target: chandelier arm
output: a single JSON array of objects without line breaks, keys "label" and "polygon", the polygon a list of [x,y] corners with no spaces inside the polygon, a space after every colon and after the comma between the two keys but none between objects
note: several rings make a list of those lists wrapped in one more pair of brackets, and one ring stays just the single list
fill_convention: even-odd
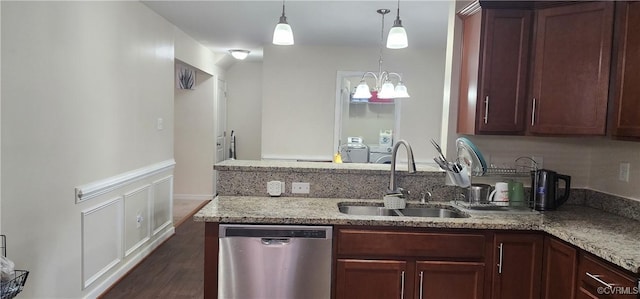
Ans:
[{"label": "chandelier arm", "polygon": [[399,73],[392,72],[388,73],[389,77],[391,75],[397,76],[400,83],[401,81],[402,83],[402,79],[400,74]]}]

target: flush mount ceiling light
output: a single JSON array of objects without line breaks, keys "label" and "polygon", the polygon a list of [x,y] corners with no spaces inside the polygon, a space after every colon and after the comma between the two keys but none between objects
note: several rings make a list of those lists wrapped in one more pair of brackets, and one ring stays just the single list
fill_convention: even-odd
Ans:
[{"label": "flush mount ceiling light", "polygon": [[[377,91],[377,98],[382,99],[389,99],[410,98],[406,87],[403,83],[400,74],[394,72],[382,71],[383,58],[382,53],[383,53],[384,35],[384,18],[385,14],[389,13],[390,9],[380,9],[376,12],[382,15],[382,22],[379,64],[379,73],[375,74],[371,72],[368,72],[363,75],[359,84],[356,89],[355,94],[351,97],[358,99],[370,99],[372,96],[370,88],[365,80],[366,75],[372,76],[375,80],[376,85],[374,90]],[[391,81],[391,76],[397,77],[398,83],[395,87]]]},{"label": "flush mount ceiling light", "polygon": [[390,30],[387,40],[387,48],[394,49],[400,49],[408,47],[408,40],[406,31],[404,27],[402,26],[402,22],[399,17],[399,0],[398,0],[397,11],[397,16],[394,22],[393,26]]},{"label": "flush mount ceiling light", "polygon": [[275,28],[273,38],[273,44],[278,45],[294,45],[294,39],[292,30],[291,26],[287,22],[285,14],[285,5],[283,0],[282,10],[282,14],[280,18],[278,23]]},{"label": "flush mount ceiling light", "polygon": [[229,50],[230,54],[236,59],[240,60],[244,60],[248,56],[250,52],[249,50],[233,49],[234,50]]}]

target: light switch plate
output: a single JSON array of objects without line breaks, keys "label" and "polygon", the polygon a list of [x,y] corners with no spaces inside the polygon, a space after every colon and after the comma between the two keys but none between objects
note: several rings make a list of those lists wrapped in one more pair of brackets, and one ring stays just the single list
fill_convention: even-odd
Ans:
[{"label": "light switch plate", "polygon": [[285,182],[277,181],[271,181],[267,183],[267,193],[271,196],[275,197],[279,196],[284,192],[285,188]]},{"label": "light switch plate", "polygon": [[619,166],[619,178],[618,178],[620,181],[629,182],[630,163],[628,162],[621,162]]}]

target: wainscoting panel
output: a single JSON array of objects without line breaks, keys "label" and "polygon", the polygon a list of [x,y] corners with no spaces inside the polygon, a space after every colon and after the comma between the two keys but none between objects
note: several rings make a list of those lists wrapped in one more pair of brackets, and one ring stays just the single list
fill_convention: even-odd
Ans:
[{"label": "wainscoting panel", "polygon": [[82,212],[82,223],[81,227],[82,237],[82,288],[84,289],[88,287],[105,273],[120,263],[122,259],[122,231],[123,197],[118,197],[107,201],[96,207],[91,208]]},{"label": "wainscoting panel", "polygon": [[175,233],[172,216],[173,192],[173,174],[174,160],[170,159],[81,186],[76,188],[76,200],[82,220],[82,272],[81,287],[84,291],[83,298],[96,298],[133,268],[155,249]]},{"label": "wainscoting panel", "polygon": [[76,204],[80,203],[118,189],[132,183],[143,179],[166,171],[173,170],[176,162],[172,159],[161,162],[137,169],[111,177],[93,182],[85,185],[79,186],[75,188],[75,198]]},{"label": "wainscoting panel", "polygon": [[124,195],[124,205],[125,209],[124,216],[125,253],[125,257],[129,255],[150,239],[150,214],[151,186],[152,185],[148,184],[129,192]]},{"label": "wainscoting panel", "polygon": [[152,210],[153,215],[152,224],[152,231],[154,236],[162,231],[163,229],[172,224],[173,218],[173,176],[168,176],[152,183],[153,195],[154,198]]}]

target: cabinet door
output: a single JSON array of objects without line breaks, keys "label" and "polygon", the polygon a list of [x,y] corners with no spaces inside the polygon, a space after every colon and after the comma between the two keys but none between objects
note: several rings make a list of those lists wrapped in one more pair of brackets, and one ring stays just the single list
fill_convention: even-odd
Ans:
[{"label": "cabinet door", "polygon": [[471,7],[460,13],[463,20],[463,32],[462,65],[459,100],[458,119],[458,133],[469,134],[523,134],[525,127],[526,93],[530,42],[531,36],[532,12],[528,10],[494,9],[482,9]]},{"label": "cabinet door", "polygon": [[336,299],[345,298],[345,299],[358,298],[405,298],[405,283],[409,278],[406,277],[407,264],[405,261],[387,260],[366,260],[344,259],[338,259],[336,269]]},{"label": "cabinet door", "polygon": [[606,124],[611,48],[613,25],[613,2],[590,2],[543,9],[538,10],[536,18],[537,23],[535,43],[533,86],[529,132],[543,134],[604,135]]},{"label": "cabinet door", "polygon": [[627,137],[640,138],[640,97],[637,97],[640,93],[640,72],[637,72],[640,68],[640,35],[637,28],[640,28],[640,2],[616,2],[616,22],[617,52],[614,81],[614,92],[613,96],[614,102],[613,115],[613,135],[619,137]]},{"label": "cabinet door", "polygon": [[543,298],[548,299],[573,299],[575,294],[575,286],[577,270],[577,250],[552,237],[545,237],[544,247],[543,280],[544,294]]},{"label": "cabinet door", "polygon": [[638,274],[626,273],[616,266],[610,265],[587,253],[581,252],[579,257],[577,290],[578,298],[627,299],[638,298],[637,292],[638,282],[636,275]]},{"label": "cabinet door", "polygon": [[416,278],[417,278],[415,294],[414,298],[423,299],[438,299],[442,298],[459,299],[483,298],[484,275],[485,263],[469,262],[420,261],[416,263]]},{"label": "cabinet door", "polygon": [[479,102],[476,121],[479,133],[489,133],[520,134],[524,132],[525,124],[526,92],[532,17],[532,12],[527,10],[485,9],[485,24],[483,38],[482,66],[480,79],[481,89]]},{"label": "cabinet door", "polygon": [[493,279],[492,298],[501,299],[522,298],[540,298],[541,292],[541,270],[543,251],[543,237],[538,234],[499,233],[495,235],[494,243],[495,247],[494,256],[496,263],[493,273]]}]

